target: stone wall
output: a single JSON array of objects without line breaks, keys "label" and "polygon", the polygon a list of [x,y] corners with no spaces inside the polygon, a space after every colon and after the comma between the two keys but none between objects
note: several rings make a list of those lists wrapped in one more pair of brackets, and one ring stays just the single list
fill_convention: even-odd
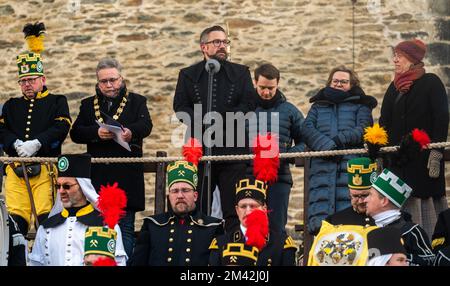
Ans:
[{"label": "stone wall", "polygon": [[[324,85],[330,69],[341,64],[353,66],[359,74],[366,93],[376,96],[380,101],[393,76],[393,68],[391,62],[391,47],[401,40],[416,37],[423,39],[429,46],[429,52],[425,61],[427,70],[438,74],[450,91],[450,6],[447,0],[359,0],[353,6],[351,0],[267,0],[205,1],[183,0],[37,0],[33,1],[13,0],[0,0],[0,66],[2,91],[0,97],[0,103],[9,97],[18,95],[15,56],[25,48],[21,27],[27,22],[44,21],[47,28],[46,49],[43,53],[49,89],[53,92],[67,94],[73,119],[77,116],[80,99],[94,93],[96,63],[101,57],[112,56],[122,62],[125,68],[124,74],[131,90],[146,95],[154,126],[151,136],[145,140],[145,155],[153,156],[157,150],[167,150],[170,155],[179,155],[180,150],[171,143],[171,135],[176,125],[169,125],[172,112],[172,100],[179,69],[202,59],[198,43],[199,32],[208,25],[228,23],[232,42],[231,55],[233,61],[249,65],[252,70],[262,61],[269,61],[280,68],[282,74],[281,87],[289,99],[306,115],[310,107],[309,98]],[[293,169],[295,181],[289,212],[289,230],[302,221],[303,173],[301,169]],[[146,177],[149,206],[142,215],[153,213],[154,176],[149,173]],[[85,150],[81,146],[74,144],[68,139],[63,148],[64,152],[79,152]],[[375,120],[379,115],[380,104],[373,112]]]}]

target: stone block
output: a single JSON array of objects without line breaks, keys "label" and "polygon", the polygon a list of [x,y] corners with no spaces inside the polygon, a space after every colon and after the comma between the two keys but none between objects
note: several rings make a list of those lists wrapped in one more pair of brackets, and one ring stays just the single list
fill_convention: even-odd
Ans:
[{"label": "stone block", "polygon": [[10,5],[1,5],[0,8],[0,16],[8,16],[14,14],[15,12],[12,6]]},{"label": "stone block", "polygon": [[141,41],[149,39],[149,36],[146,34],[142,33],[138,33],[136,34],[124,35],[120,35],[117,37],[117,41],[122,42],[137,41]]},{"label": "stone block", "polygon": [[450,44],[444,43],[431,43],[429,44],[428,45],[428,56],[427,56],[430,61],[431,65],[450,65]]},{"label": "stone block", "polygon": [[435,24],[437,32],[437,37],[441,40],[446,41],[450,41],[450,20],[437,19],[436,24]]},{"label": "stone block", "polygon": [[66,42],[84,43],[89,42],[92,38],[92,36],[86,35],[69,35],[71,36],[66,36],[62,39]]}]

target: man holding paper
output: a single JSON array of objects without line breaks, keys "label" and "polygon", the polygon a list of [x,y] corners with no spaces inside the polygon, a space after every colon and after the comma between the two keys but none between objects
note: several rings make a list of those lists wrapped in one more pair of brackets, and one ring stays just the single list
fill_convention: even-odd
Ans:
[{"label": "man holding paper", "polygon": [[[82,100],[79,114],[70,131],[71,138],[75,143],[87,144],[87,152],[93,157],[142,157],[143,153],[142,147],[143,139],[151,134],[152,122],[146,103],[146,98],[141,95],[128,91],[121,73],[121,65],[114,59],[107,58],[99,61],[96,71],[97,79],[96,92],[94,96]],[[112,164],[92,164],[92,183],[98,192],[100,185],[112,184],[118,182],[119,187],[125,191],[128,199],[126,216],[119,223],[123,236],[123,243],[129,257],[132,253],[134,242],[134,230],[135,212],[144,210],[145,195],[144,184],[143,165],[139,163],[128,164],[120,163]]]}]

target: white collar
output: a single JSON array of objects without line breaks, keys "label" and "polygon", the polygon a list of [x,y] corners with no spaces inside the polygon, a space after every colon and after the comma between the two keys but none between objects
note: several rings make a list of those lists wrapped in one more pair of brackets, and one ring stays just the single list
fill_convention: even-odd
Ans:
[{"label": "white collar", "polygon": [[[89,202],[93,205],[95,209],[97,209],[97,205],[98,195],[96,191],[91,182],[91,179],[85,178],[79,178],[77,177],[76,179],[83,193],[88,201]],[[60,192],[57,192],[57,196],[55,202],[55,203],[50,212],[49,217],[50,217],[59,213],[63,210],[63,207],[59,193]]]},{"label": "white collar", "polygon": [[373,258],[368,260],[367,265],[368,266],[386,266],[387,262],[388,263],[392,256],[392,254],[387,254],[385,255],[377,256]]},{"label": "white collar", "polygon": [[247,239],[246,234],[247,228],[245,227],[241,224],[240,223],[240,227],[241,231],[243,234],[245,238],[246,241]]},{"label": "white collar", "polygon": [[388,210],[375,215],[373,217],[377,226],[382,227],[383,227],[397,220],[401,217],[401,214],[399,209],[395,209],[397,210]]}]

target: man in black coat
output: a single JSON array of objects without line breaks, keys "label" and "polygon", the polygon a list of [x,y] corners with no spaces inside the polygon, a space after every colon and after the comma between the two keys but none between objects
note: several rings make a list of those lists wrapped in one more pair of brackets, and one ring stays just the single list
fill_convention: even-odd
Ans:
[{"label": "man in black coat", "polygon": [[327,217],[325,220],[334,225],[354,225],[371,226],[375,225],[374,219],[367,215],[366,214],[366,204],[363,200],[369,195],[369,191],[373,182],[376,178],[377,174],[376,172],[377,168],[376,162],[372,162],[369,158],[362,157],[360,158],[355,158],[348,161],[347,166],[349,192],[351,200],[351,206],[334,214]]},{"label": "man in black coat", "polygon": [[[61,152],[61,147],[70,129],[71,121],[67,100],[64,95],[52,94],[47,87],[42,60],[39,53],[30,52],[21,54],[17,57],[19,72],[19,78],[18,82],[21,89],[22,96],[8,99],[3,105],[0,117],[0,144],[8,155],[14,157],[57,157]],[[23,235],[27,234],[32,214],[37,216],[38,223],[42,223],[47,217],[53,205],[53,188],[54,180],[53,176],[57,171],[53,164],[39,163],[27,163],[27,172],[33,201],[31,201],[20,162],[16,162],[6,165],[5,196],[8,211],[14,219]]]},{"label": "man in black coat", "polygon": [[396,175],[387,169],[384,169],[374,182],[368,196],[365,198],[366,206],[366,213],[374,219],[377,226],[382,227],[388,226],[397,228],[400,230],[407,256],[408,261],[411,265],[432,266],[435,260],[435,256],[431,248],[429,238],[423,229],[419,225],[412,222],[408,214],[400,212],[400,209],[412,192],[412,188],[409,186]]},{"label": "man in black coat", "polygon": [[239,218],[240,224],[231,231],[214,239],[210,246],[211,252],[209,263],[212,266],[295,266],[295,254],[297,249],[292,238],[278,228],[270,224],[266,213],[267,209],[266,198],[267,184],[250,176],[241,180],[236,185],[236,203],[235,210]]},{"label": "man in black coat", "polygon": [[439,214],[432,238],[432,248],[436,255],[434,266],[450,266],[450,209],[447,209]]},{"label": "man in black coat", "polygon": [[[213,118],[221,115],[223,126],[218,127],[211,137],[212,143],[212,155],[231,155],[248,153],[246,146],[244,113],[254,109],[254,102],[256,97],[248,67],[227,61],[228,54],[227,49],[230,43],[223,28],[219,26],[214,26],[204,30],[200,37],[200,47],[205,59],[180,71],[174,98],[173,107],[179,119],[188,126],[186,138],[195,137],[201,140],[205,127],[202,123],[207,110],[208,84],[208,73],[205,69],[205,62],[210,59],[217,59],[220,63],[220,71],[214,75],[212,88],[211,109],[214,113]],[[205,188],[206,181],[203,175],[203,164],[199,165],[199,189],[202,212],[206,212],[207,206],[207,197],[206,192],[212,192],[217,185],[219,187],[223,216],[226,222],[226,230],[238,223],[234,208],[234,185],[245,173],[246,165],[244,161],[238,162],[225,162],[213,163],[211,173],[212,182],[210,191]]]},{"label": "man in black coat", "polygon": [[[79,114],[70,131],[70,136],[75,143],[87,144],[87,152],[93,157],[143,157],[142,147],[144,138],[150,135],[152,124],[151,118],[146,105],[146,98],[141,95],[128,91],[121,74],[121,66],[115,59],[101,59],[97,66],[97,76],[96,95],[82,100]],[[134,244],[134,230],[135,212],[145,210],[145,191],[143,165],[138,163],[130,164],[93,164],[91,177],[93,185],[98,192],[101,185],[112,184],[118,181],[118,186],[127,192],[127,214],[119,223],[123,236],[124,246],[128,256],[131,256]],[[98,122],[119,126],[122,130],[119,138],[107,129],[99,126]],[[117,143],[116,139],[121,139],[129,144],[131,151],[129,151]]]},{"label": "man in black coat", "polygon": [[141,229],[139,237],[136,243],[136,247],[129,262],[131,266],[207,266],[210,253],[209,246],[215,237],[223,233],[223,221],[219,219],[205,215],[198,211],[196,207],[198,196],[196,189],[198,179],[197,174],[197,167],[192,163],[185,161],[177,161],[169,165],[167,169],[168,175],[170,210],[165,213],[144,218],[144,223]]}]

